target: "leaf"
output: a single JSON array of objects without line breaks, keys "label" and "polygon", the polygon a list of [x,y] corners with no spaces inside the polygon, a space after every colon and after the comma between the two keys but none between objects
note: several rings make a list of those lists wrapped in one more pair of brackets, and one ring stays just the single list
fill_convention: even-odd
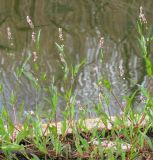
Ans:
[{"label": "leaf", "polygon": [[86,151],[89,151],[89,145],[87,141],[80,136],[79,137],[79,138],[83,146]]},{"label": "leaf", "polygon": [[65,119],[62,123],[62,127],[61,132],[62,130],[62,135],[64,135],[67,129],[67,123]]},{"label": "leaf", "polygon": [[23,129],[21,130],[20,131],[17,135],[15,143],[16,142],[18,145],[26,136],[27,138],[27,136],[29,132],[28,130]]},{"label": "leaf", "polygon": [[24,108],[25,110],[24,106],[24,102],[23,102],[19,105],[18,114],[18,120],[21,120],[21,118],[23,114]]},{"label": "leaf", "polygon": [[135,96],[137,95],[135,94],[139,91],[137,89],[135,92],[134,91],[130,97],[129,96],[127,100],[127,104],[124,110],[125,117],[126,115],[127,117],[128,113],[133,113],[131,108],[132,104],[133,101]]},{"label": "leaf", "polygon": [[59,50],[60,53],[64,53],[64,45],[59,45],[59,44],[55,42],[55,46],[56,45],[58,50]]},{"label": "leaf", "polygon": [[61,150],[62,150],[62,146],[61,143],[57,137],[55,140],[55,145],[54,143],[55,146],[56,154],[60,154]]},{"label": "leaf", "polygon": [[82,66],[85,64],[86,60],[82,60],[84,61],[80,61],[82,62],[78,64],[74,67],[74,76],[76,76]]},{"label": "leaf", "polygon": [[79,141],[78,138],[75,140],[75,144],[77,151],[81,154],[83,154],[83,151]]},{"label": "leaf", "polygon": [[153,36],[151,36],[150,38],[151,42],[153,40]]},{"label": "leaf", "polygon": [[40,160],[36,155],[32,154],[30,154],[34,157],[30,160]]},{"label": "leaf", "polygon": [[8,152],[13,151],[23,151],[24,150],[24,146],[23,145],[13,144],[8,144],[10,145],[5,145],[3,146],[2,144],[1,149],[4,151],[10,151]]},{"label": "leaf", "polygon": [[31,55],[30,53],[27,58],[24,62],[22,66],[22,70],[24,71],[28,62],[30,61]]},{"label": "leaf", "polygon": [[107,80],[103,80],[104,86],[110,91],[111,90],[111,86],[109,81]]},{"label": "leaf", "polygon": [[14,104],[15,104],[16,100],[16,97],[13,91],[11,93],[11,103]]},{"label": "leaf", "polygon": [[3,84],[0,84],[0,93],[4,92],[3,91]]},{"label": "leaf", "polygon": [[57,128],[55,126],[51,126],[51,128],[49,125],[49,130],[51,134],[53,137],[57,137],[58,136],[57,132]]},{"label": "leaf", "polygon": [[41,141],[41,140],[40,138],[38,142],[38,140],[34,140],[34,142],[37,148],[42,152],[46,154],[49,153],[47,151],[46,144],[43,143],[45,142]]},{"label": "leaf", "polygon": [[2,118],[0,118],[0,136],[5,136],[7,134],[6,130],[4,126],[4,120],[3,122]]},{"label": "leaf", "polygon": [[28,81],[32,81],[36,86],[37,82],[35,78],[32,73],[27,71],[23,71],[24,75],[30,80]]},{"label": "leaf", "polygon": [[41,28],[38,32],[36,43],[36,48],[38,52],[40,48],[40,40],[41,30]]},{"label": "leaf", "polygon": [[151,61],[147,56],[145,59],[147,72],[148,76],[152,76],[152,65]]}]

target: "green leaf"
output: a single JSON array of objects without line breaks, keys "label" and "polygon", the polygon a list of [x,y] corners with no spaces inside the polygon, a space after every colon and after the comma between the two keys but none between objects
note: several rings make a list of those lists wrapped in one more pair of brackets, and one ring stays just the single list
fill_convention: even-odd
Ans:
[{"label": "green leaf", "polygon": [[81,154],[83,154],[83,151],[78,138],[75,140],[75,144],[77,151]]},{"label": "green leaf", "polygon": [[145,59],[147,72],[148,76],[152,76],[152,65],[151,61],[147,56]]},{"label": "green leaf", "polygon": [[131,106],[132,108],[132,103],[136,94],[138,91],[137,89],[135,92],[134,91],[130,97],[128,97],[127,102],[127,104],[124,110],[125,117],[126,115],[127,117],[128,113],[133,113],[132,110]]},{"label": "green leaf", "polygon": [[13,151],[23,151],[24,150],[24,146],[23,145],[13,144],[5,145],[7,144],[3,145],[2,144],[1,149],[4,151],[10,151],[8,152]]},{"label": "green leaf", "polygon": [[3,91],[3,84],[0,84],[0,93],[4,92]]},{"label": "green leaf", "polygon": [[28,62],[30,61],[31,55],[30,53],[24,62],[22,66],[22,71],[24,71]]},{"label": "green leaf", "polygon": [[23,71],[23,72],[25,76],[26,78],[27,76],[27,80],[28,78],[30,82],[31,81],[36,85],[37,85],[37,81],[31,72],[25,71]]},{"label": "green leaf", "polygon": [[39,53],[40,45],[40,40],[41,30],[41,28],[38,32],[36,43],[36,48]]},{"label": "green leaf", "polygon": [[28,130],[23,129],[17,134],[16,141],[14,141],[18,144],[25,138],[26,138],[29,132]]},{"label": "green leaf", "polygon": [[55,145],[54,143],[55,146],[56,154],[60,154],[62,149],[62,145],[58,138],[55,139]]},{"label": "green leaf", "polygon": [[34,142],[37,148],[42,152],[46,154],[49,153],[47,151],[46,144],[43,143],[45,142],[41,141],[41,140],[40,138],[38,142],[38,140],[34,140]]},{"label": "green leaf", "polygon": [[87,141],[80,136],[79,137],[79,138],[83,146],[86,151],[89,151],[89,145]]},{"label": "green leaf", "polygon": [[55,42],[55,46],[56,45],[58,50],[59,50],[60,53],[64,53],[64,45],[59,45],[59,44]]},{"label": "green leaf", "polygon": [[153,40],[153,36],[151,36],[150,38],[151,42]]},{"label": "green leaf", "polygon": [[21,120],[21,118],[23,114],[24,108],[25,110],[24,106],[24,102],[23,102],[19,105],[18,114],[18,120]]},{"label": "green leaf", "polygon": [[16,100],[16,97],[13,91],[11,93],[11,103],[14,104],[15,104]]},{"label": "green leaf", "polygon": [[5,137],[6,137],[7,134],[7,140],[9,138],[8,134],[4,126],[4,120],[3,122],[2,118],[0,118],[0,136]]},{"label": "green leaf", "polygon": [[34,157],[30,160],[40,160],[36,155],[32,154],[30,154]]},{"label": "green leaf", "polygon": [[62,127],[61,132],[62,130],[62,135],[64,135],[67,129],[67,123],[65,119],[62,123]]},{"label": "green leaf", "polygon": [[55,126],[51,126],[51,128],[49,125],[49,130],[51,134],[53,137],[57,137],[58,136],[57,132],[57,128]]},{"label": "green leaf", "polygon": [[78,64],[74,67],[74,76],[76,76],[82,66],[85,64],[86,60],[82,60],[84,61],[80,61],[82,62]]},{"label": "green leaf", "polygon": [[111,90],[111,86],[109,81],[107,80],[103,80],[104,86],[110,91]]}]

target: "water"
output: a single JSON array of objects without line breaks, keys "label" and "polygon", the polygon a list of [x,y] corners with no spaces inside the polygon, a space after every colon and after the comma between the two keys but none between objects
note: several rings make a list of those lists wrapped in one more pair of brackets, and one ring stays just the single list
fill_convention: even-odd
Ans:
[{"label": "water", "polygon": [[[86,0],[79,0],[75,1],[69,0],[52,0],[40,1],[42,0],[24,1],[15,0],[6,1],[0,0],[1,4],[0,9],[0,69],[1,77],[0,81],[4,89],[4,94],[1,94],[1,102],[0,106],[10,106],[10,96],[13,91],[17,97],[16,107],[18,111],[24,101],[25,111],[26,112],[34,110],[36,106],[45,113],[47,113],[49,109],[49,105],[45,98],[49,97],[49,93],[45,90],[50,84],[54,75],[56,84],[61,90],[61,94],[63,86],[60,82],[62,77],[62,73],[59,68],[59,55],[54,42],[59,42],[58,32],[59,28],[63,29],[64,44],[67,57],[69,62],[76,64],[80,62],[84,59],[87,59],[87,64],[82,69],[78,76],[77,82],[74,88],[74,93],[80,106],[85,106],[89,109],[91,117],[93,114],[91,108],[98,100],[99,93],[97,86],[97,79],[101,77],[105,77],[110,80],[113,88],[113,91],[120,101],[123,104],[125,95],[130,95],[136,87],[136,84],[143,84],[147,85],[145,66],[138,46],[136,30],[136,23],[139,13],[139,7],[143,6],[149,25],[152,26],[153,9],[153,0],[142,0],[138,2],[134,0],[127,1],[125,0],[102,0],[98,1]],[[17,78],[16,73],[18,67],[21,67],[29,55],[32,56],[26,65],[26,71],[32,75],[37,80],[41,87],[38,91],[29,80],[26,75],[23,75],[20,80]],[[99,41],[101,37],[104,37],[104,55],[103,64],[100,63],[99,58]],[[118,114],[120,110],[116,101],[112,96],[110,101],[111,114]],[[59,100],[58,116],[61,117],[61,112],[64,108],[63,100]],[[40,41],[37,48],[33,38],[36,38],[40,31]],[[29,25],[26,18],[28,15],[33,23],[34,27]],[[45,72],[46,76],[46,81],[41,80]],[[138,108],[139,111],[139,105],[137,104]]]}]

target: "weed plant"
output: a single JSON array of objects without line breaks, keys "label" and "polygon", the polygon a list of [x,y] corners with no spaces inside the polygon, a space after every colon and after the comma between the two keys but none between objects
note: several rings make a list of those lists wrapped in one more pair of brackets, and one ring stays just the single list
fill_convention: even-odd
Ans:
[{"label": "weed plant", "polygon": [[[50,99],[48,99],[51,111],[46,117],[46,125],[42,123],[41,115],[39,111],[26,115],[26,118],[22,125],[18,123],[22,116],[23,108],[24,104],[17,117],[15,106],[17,98],[15,92],[12,92],[10,101],[13,112],[13,121],[10,116],[4,105],[0,114],[0,159],[17,160],[28,160],[69,159],[104,159],[115,160],[120,159],[124,160],[127,159],[131,160],[136,159],[153,159],[153,140],[152,142],[153,134],[153,99],[146,88],[143,86],[139,86],[139,90],[145,99],[144,107],[142,113],[134,113],[132,106],[132,102],[137,91],[136,91],[126,99],[126,106],[123,107],[112,88],[109,80],[105,78],[98,79],[97,84],[100,88],[105,88],[105,90],[99,91],[99,103],[95,105],[95,110],[98,118],[95,120],[87,119],[86,114],[86,110],[81,110],[79,120],[75,119],[76,98],[73,91],[80,69],[86,65],[86,61],[84,60],[79,64],[75,65],[68,63],[64,48],[62,31],[60,28],[60,42],[55,43],[59,54],[60,62],[61,62],[59,67],[63,74],[61,81],[63,85],[64,93],[61,93],[55,83],[54,78],[48,88],[50,95]],[[137,22],[138,40],[141,50],[141,54],[144,59],[146,66],[146,72],[148,77],[152,78],[152,68],[151,61],[149,57],[149,45],[153,41],[153,36],[148,36],[147,32],[148,28],[146,22],[141,19]],[[109,106],[108,94],[113,95],[122,112],[121,116],[111,117],[105,113],[102,105],[103,100]],[[31,58],[30,54],[26,59],[21,67],[17,69],[16,74],[19,80],[23,75],[26,76],[36,89],[39,90],[40,86],[34,75],[26,70],[26,65]],[[65,101],[66,107],[62,114],[64,119],[60,122],[57,121],[57,108],[58,100],[62,97]],[[39,52],[40,30],[36,39],[36,51]],[[103,39],[102,37],[100,49],[101,61],[103,63],[102,59],[104,55],[103,46]],[[3,94],[3,86],[0,87],[1,94]],[[141,10],[141,18],[144,16]],[[45,74],[43,76],[45,79]]]}]

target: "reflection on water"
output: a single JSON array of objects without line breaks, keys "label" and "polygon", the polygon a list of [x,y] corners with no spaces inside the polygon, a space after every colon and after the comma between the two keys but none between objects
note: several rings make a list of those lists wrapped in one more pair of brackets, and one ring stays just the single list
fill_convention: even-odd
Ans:
[{"label": "reflection on water", "polygon": [[[136,84],[146,83],[144,62],[139,52],[136,34],[136,22],[139,12],[139,6],[143,6],[149,23],[152,24],[153,19],[152,18],[153,14],[152,10],[153,6],[153,0],[144,0],[137,2],[133,0],[128,1],[124,0],[101,0],[97,1],[87,0],[81,1],[83,0],[73,1],[69,0],[43,1],[39,0],[35,1],[21,1],[15,0],[11,2],[0,0],[1,4],[0,9],[0,62],[1,84],[3,84],[4,90],[4,94],[1,95],[1,106],[5,105],[9,106],[10,102],[9,100],[11,92],[14,90],[17,97],[17,109],[24,101],[26,110],[30,110],[36,107],[48,111],[48,104],[45,99],[48,95],[46,88],[50,83],[54,74],[57,84],[62,88],[60,81],[62,74],[59,70],[59,56],[54,43],[59,41],[58,34],[58,29],[63,28],[64,43],[68,60],[76,64],[80,62],[84,59],[87,59],[87,63],[78,76],[78,80],[74,89],[74,93],[79,103],[88,107],[90,112],[92,112],[91,108],[98,100],[99,92],[97,84],[97,80],[102,77],[109,79],[113,87],[113,91],[122,103],[125,95],[129,95],[137,87]],[[33,56],[26,65],[26,69],[30,72],[31,76],[38,80],[41,87],[36,89],[24,74],[20,80],[19,80],[16,75],[17,68],[23,65],[28,55]],[[120,110],[114,97],[110,97],[111,114],[118,114]],[[99,41],[102,36],[105,40],[104,47],[104,57],[102,65],[99,56]],[[60,109],[63,109],[64,105],[62,100],[60,100],[58,110],[58,116],[60,116]],[[35,41],[40,33],[40,41],[38,47]],[[42,82],[42,78],[44,73],[46,74],[46,80]],[[28,18],[32,20],[31,22]]]}]

